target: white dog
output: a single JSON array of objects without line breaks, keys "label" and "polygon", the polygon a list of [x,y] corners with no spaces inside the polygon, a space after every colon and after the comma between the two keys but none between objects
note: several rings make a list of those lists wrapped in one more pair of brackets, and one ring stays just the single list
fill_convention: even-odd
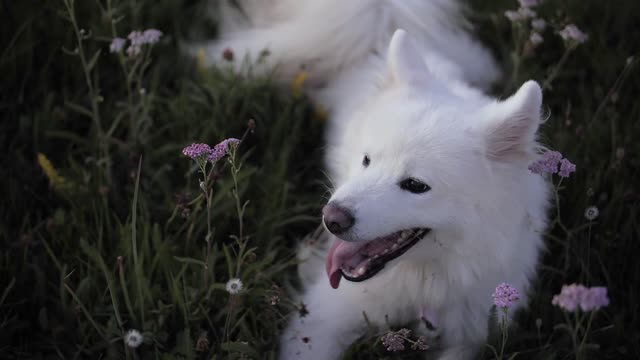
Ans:
[{"label": "white dog", "polygon": [[527,166],[535,159],[538,146],[535,139],[541,119],[542,90],[534,81],[527,82],[511,97],[501,102],[489,98],[478,89],[488,86],[498,75],[493,59],[460,28],[456,2],[442,0],[246,1],[244,21],[222,27],[230,32],[208,50],[215,57],[228,47],[237,55],[256,55],[266,48],[270,51],[268,66],[277,66],[279,79],[286,81],[303,65],[313,80],[310,95],[331,110],[327,139],[327,164],[336,189],[322,213],[330,243],[322,265],[313,255],[300,269],[307,286],[302,298],[309,312],[305,317],[294,316],[281,338],[281,359],[335,359],[365,331],[365,315],[369,323],[380,326],[401,325],[423,317],[430,330],[437,333],[438,359],[470,359],[485,342],[493,289],[501,282],[508,282],[524,294],[543,244],[541,234],[545,227],[548,188],[543,178],[528,171]]}]

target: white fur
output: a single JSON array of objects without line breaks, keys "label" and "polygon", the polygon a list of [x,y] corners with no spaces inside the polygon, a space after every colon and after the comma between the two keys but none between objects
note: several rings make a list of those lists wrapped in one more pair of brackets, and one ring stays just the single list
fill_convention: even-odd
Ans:
[{"label": "white fur", "polygon": [[[304,64],[313,81],[308,90],[313,99],[331,110],[327,136],[327,164],[335,189],[331,198],[353,211],[356,225],[340,237],[353,241],[366,241],[404,229],[429,227],[433,230],[406,253],[387,264],[384,270],[362,283],[343,281],[338,289],[332,290],[316,251],[303,248],[301,254],[312,258],[300,268],[307,287],[301,298],[310,313],[306,317],[293,316],[281,339],[280,359],[335,359],[364,332],[364,313],[373,326],[400,325],[418,319],[421,308],[427,308],[437,320],[439,359],[470,359],[485,340],[492,292],[499,283],[508,282],[525,294],[543,243],[541,234],[546,225],[547,185],[541,177],[530,173],[527,167],[536,154],[535,134],[540,123],[541,89],[535,82],[526,82],[514,96],[499,102],[481,93],[498,75],[495,64],[484,48],[474,42],[460,24],[458,3],[448,0],[357,0],[341,1],[245,0],[248,18],[222,27],[230,30],[220,42],[209,44],[208,51],[214,61],[224,48],[231,48],[237,56],[258,54],[264,47],[270,50],[268,66],[278,65],[277,79],[287,82]],[[411,176],[429,184],[432,190],[420,195],[402,190],[397,183]],[[372,160],[366,169],[362,164],[364,153]],[[414,41],[403,31],[395,31],[399,26],[408,30]]]},{"label": "white fur", "polygon": [[[196,48],[204,48],[208,63],[225,64],[221,57],[225,49],[231,49],[235,55],[234,67],[239,71],[243,69],[246,58],[256,61],[265,49],[271,54],[250,66],[254,72],[271,71],[275,66],[278,81],[289,82],[302,68],[310,74],[306,83],[310,90],[333,85],[335,80],[363,68],[363,64],[373,59],[383,59],[391,36],[397,28],[407,29],[417,40],[424,52],[448,59],[450,66],[463,74],[468,81],[485,89],[498,77],[497,66],[487,51],[470,37],[466,29],[458,2],[451,0],[291,0],[236,0],[241,9],[233,8],[228,1],[223,1],[221,22],[222,38]],[[333,108],[334,103],[321,101],[326,108]],[[337,92],[334,88],[333,95],[345,94],[349,89]]]}]

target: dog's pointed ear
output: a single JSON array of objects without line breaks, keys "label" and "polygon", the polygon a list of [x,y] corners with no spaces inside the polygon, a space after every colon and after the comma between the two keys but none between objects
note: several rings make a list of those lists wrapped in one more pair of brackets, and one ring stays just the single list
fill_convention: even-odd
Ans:
[{"label": "dog's pointed ear", "polygon": [[421,86],[429,82],[429,77],[430,73],[419,51],[406,31],[398,28],[393,35],[388,49],[387,60],[391,75],[395,81],[401,84]]},{"label": "dog's pointed ear", "polygon": [[505,160],[525,156],[534,150],[536,133],[539,127],[541,120],[542,90],[536,81],[526,81],[514,95],[503,101],[489,105],[489,120],[487,136],[488,156],[495,160]]}]

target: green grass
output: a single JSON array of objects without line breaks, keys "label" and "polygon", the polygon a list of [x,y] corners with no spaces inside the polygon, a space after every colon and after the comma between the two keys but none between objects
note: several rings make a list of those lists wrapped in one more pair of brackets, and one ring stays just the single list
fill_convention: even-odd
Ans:
[{"label": "green grass", "polygon": [[[300,309],[286,294],[285,288],[296,285],[294,253],[296,241],[316,227],[327,181],[321,169],[323,123],[307,99],[290,95],[266,79],[245,80],[214,69],[199,70],[193,61],[180,57],[178,48],[185,40],[215,36],[215,20],[205,18],[206,0],[149,0],[77,1],[74,11],[79,27],[91,32],[91,37],[83,41],[87,59],[102,50],[87,80],[79,58],[72,54],[77,45],[72,24],[65,19],[64,1],[2,1],[0,88],[0,170],[0,218],[0,358],[238,358],[243,354],[258,359],[275,357],[278,337],[289,313]],[[596,314],[584,359],[640,359],[640,222],[640,146],[636,140],[640,133],[640,80],[635,61],[627,67],[627,58],[640,55],[640,3],[634,0],[612,2],[546,1],[538,11],[548,19],[573,22],[589,34],[589,41],[571,52],[544,95],[550,116],[543,128],[543,141],[576,163],[579,171],[561,185],[560,219],[547,234],[547,246],[528,309],[519,314],[507,351],[518,359],[569,359],[577,356],[569,335],[554,326],[564,322],[563,314],[549,303],[562,284],[575,282],[608,286],[612,305]],[[499,97],[507,94],[529,77],[543,82],[565,53],[564,42],[549,29],[544,33],[545,42],[514,68],[514,30],[503,16],[504,10],[516,7],[515,1],[474,1],[473,19],[482,38],[499,56],[509,76],[494,90]],[[239,239],[234,183],[227,166],[215,183],[211,209],[213,238],[210,258],[206,260],[206,207],[192,162],[179,153],[190,142],[216,143],[226,137],[241,137],[252,118],[258,125],[239,149],[238,198],[249,202],[243,215],[244,235]],[[117,56],[107,53],[114,18],[118,35],[125,36],[131,29],[158,28],[166,34],[152,50],[150,66],[128,85]],[[350,350],[348,359],[388,357],[373,332]],[[53,187],[37,162],[37,153],[45,154],[65,182]],[[126,348],[121,337],[129,328],[143,331],[146,343],[134,351]],[[244,282],[245,292],[232,298],[223,288],[228,279],[237,276]],[[600,216],[591,224],[582,215],[591,204],[600,208]],[[273,296],[280,297],[277,305],[270,304]],[[239,255],[241,243],[247,248]]]}]

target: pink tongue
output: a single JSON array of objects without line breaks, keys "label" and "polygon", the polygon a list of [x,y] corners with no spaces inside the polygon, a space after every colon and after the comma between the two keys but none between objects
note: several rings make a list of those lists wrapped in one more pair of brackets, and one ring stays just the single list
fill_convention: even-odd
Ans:
[{"label": "pink tongue", "polygon": [[329,278],[329,281],[332,288],[337,289],[339,285],[342,275],[340,271],[341,268],[347,260],[355,255],[366,243],[360,243],[346,242],[336,237],[327,255],[326,262],[326,271]]}]

